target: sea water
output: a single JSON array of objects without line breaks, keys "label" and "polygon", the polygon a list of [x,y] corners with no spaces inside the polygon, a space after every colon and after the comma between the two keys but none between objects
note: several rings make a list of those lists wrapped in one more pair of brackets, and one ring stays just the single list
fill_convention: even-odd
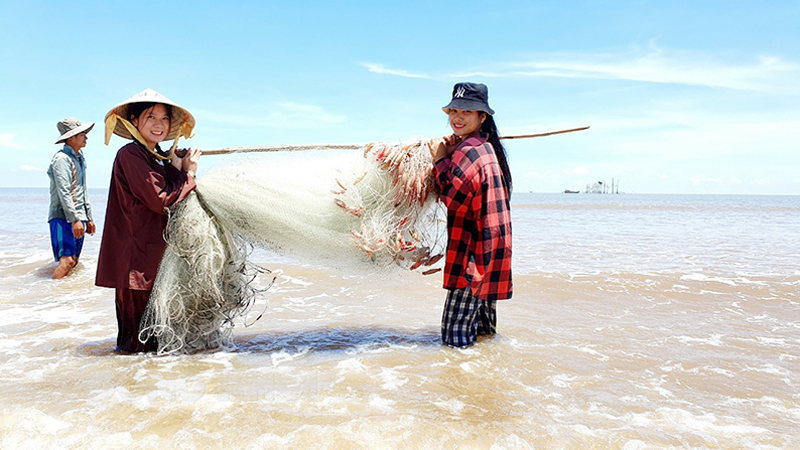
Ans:
[{"label": "sea water", "polygon": [[99,233],[87,237],[79,266],[65,280],[50,280],[54,267],[47,226],[48,190],[0,188],[0,448],[174,448],[197,449],[325,448],[650,449],[790,449],[800,445],[800,196],[605,195],[515,193],[512,202],[514,242],[514,298],[498,304],[498,334],[464,350],[441,346],[439,332],[442,303],[441,276],[406,272],[362,274],[257,252],[260,264],[273,271],[257,280],[264,286],[277,279],[245,320],[234,328],[235,349],[181,356],[121,355],[114,351],[116,328],[113,290],[93,286],[107,191],[89,190]]}]

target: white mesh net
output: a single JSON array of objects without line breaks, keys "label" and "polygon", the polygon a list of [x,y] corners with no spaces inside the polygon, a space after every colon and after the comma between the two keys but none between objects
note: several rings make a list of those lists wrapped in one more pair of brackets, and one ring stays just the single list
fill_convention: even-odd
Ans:
[{"label": "white mesh net", "polygon": [[168,242],[142,324],[140,339],[156,336],[160,353],[191,352],[206,349],[230,347],[234,319],[243,316],[254,303],[258,292],[252,282],[262,269],[248,262],[250,246],[262,247],[277,253],[331,267],[375,271],[399,267],[431,274],[441,269],[431,267],[441,258],[446,236],[442,207],[432,192],[432,160],[427,142],[419,137],[400,143],[377,142],[366,145],[362,152],[347,152],[340,155],[307,153],[290,157],[279,155],[216,168],[198,179],[197,191],[172,208],[165,236]]}]

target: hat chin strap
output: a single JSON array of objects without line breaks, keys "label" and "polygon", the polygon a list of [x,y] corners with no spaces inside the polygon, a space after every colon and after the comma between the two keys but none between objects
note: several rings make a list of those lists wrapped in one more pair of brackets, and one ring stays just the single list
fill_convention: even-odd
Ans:
[{"label": "hat chin strap", "polygon": [[[111,137],[118,121],[127,129],[133,138],[142,143],[146,143],[144,139],[137,128],[127,120],[115,113],[108,116],[105,125],[105,145],[108,145]],[[186,122],[180,125],[179,131],[167,156],[164,156],[158,153],[154,150],[146,147],[153,156],[162,161],[171,160],[177,147],[178,140],[182,135],[188,138],[191,131]]]}]

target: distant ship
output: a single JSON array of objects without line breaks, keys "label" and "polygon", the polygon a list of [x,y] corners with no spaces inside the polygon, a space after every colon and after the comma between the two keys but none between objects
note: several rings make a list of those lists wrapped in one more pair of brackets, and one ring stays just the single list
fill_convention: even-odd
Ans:
[{"label": "distant ship", "polygon": [[580,191],[576,191],[567,189],[567,190],[564,191],[565,194],[575,194],[580,193]]}]

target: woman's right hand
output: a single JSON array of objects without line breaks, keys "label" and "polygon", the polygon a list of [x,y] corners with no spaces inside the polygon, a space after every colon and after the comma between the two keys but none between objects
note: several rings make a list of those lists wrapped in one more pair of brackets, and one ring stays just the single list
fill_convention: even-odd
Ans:
[{"label": "woman's right hand", "polygon": [[440,148],[444,146],[445,138],[441,137],[436,137],[438,138],[433,138],[428,141],[428,146],[432,157],[435,161],[439,159],[438,156],[440,152]]},{"label": "woman's right hand", "polygon": [[440,138],[435,138],[429,141],[429,146],[435,162],[443,158],[451,156],[462,139],[453,133],[452,135]]},{"label": "woman's right hand", "polygon": [[198,166],[201,153],[200,149],[196,148],[190,148],[187,154],[183,159],[183,169],[193,177],[195,177]]}]

